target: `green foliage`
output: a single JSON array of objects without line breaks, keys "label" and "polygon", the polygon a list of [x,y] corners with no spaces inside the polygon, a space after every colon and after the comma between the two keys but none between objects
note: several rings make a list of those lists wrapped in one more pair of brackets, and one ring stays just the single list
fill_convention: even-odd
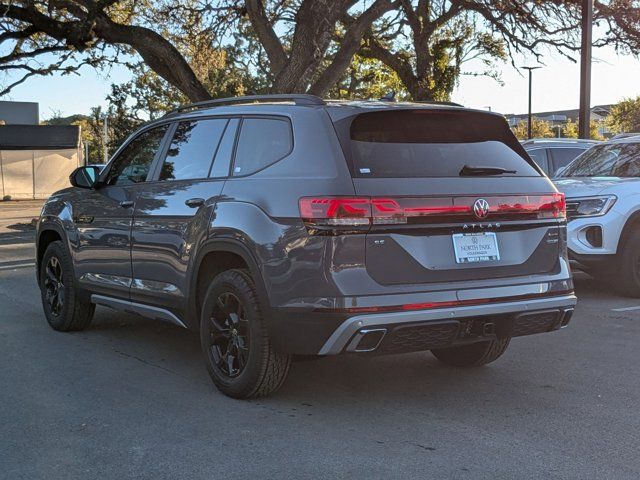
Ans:
[{"label": "green foliage", "polygon": [[[532,138],[551,138],[556,137],[550,123],[536,117],[532,117]],[[514,133],[519,140],[526,140],[528,137],[528,122],[525,120],[519,122],[513,129]]]},{"label": "green foliage", "polygon": [[566,123],[562,127],[562,136],[566,138],[578,138],[579,134],[579,129],[578,124],[570,119],[568,119]]},{"label": "green foliage", "polygon": [[[552,138],[556,137],[567,138],[578,138],[579,133],[578,124],[570,119],[567,120],[565,124],[552,126],[550,122],[546,121],[534,116],[532,119],[532,138]],[[527,120],[522,120],[512,130],[518,139],[523,140],[527,140]],[[590,129],[590,138],[596,140],[605,140],[599,131],[600,125],[595,120],[591,120]]]},{"label": "green foliage", "polygon": [[[579,124],[568,119],[566,123],[561,128],[562,137],[567,138],[578,138],[579,134]],[[590,138],[596,140],[604,140],[604,136],[600,132],[600,123],[594,120],[590,120]]]},{"label": "green foliage", "polygon": [[394,91],[396,100],[406,100],[411,97],[396,73],[378,60],[366,58],[356,55],[348,69],[340,80],[329,92],[329,97],[336,99],[378,99]]},{"label": "green foliage", "polygon": [[[449,101],[452,93],[462,75],[488,76],[499,81],[499,74],[497,70],[497,63],[507,60],[505,41],[488,32],[478,30],[474,18],[469,15],[465,15],[450,24],[436,31],[431,41],[430,53],[433,59],[431,69],[424,80],[426,87],[427,97],[437,101]],[[479,60],[484,69],[476,71],[472,73],[463,71],[464,63],[473,60]]]},{"label": "green foliage", "polygon": [[640,132],[640,95],[634,99],[630,98],[625,99],[612,107],[610,114],[606,120],[607,125],[611,131],[615,133],[634,132]]}]

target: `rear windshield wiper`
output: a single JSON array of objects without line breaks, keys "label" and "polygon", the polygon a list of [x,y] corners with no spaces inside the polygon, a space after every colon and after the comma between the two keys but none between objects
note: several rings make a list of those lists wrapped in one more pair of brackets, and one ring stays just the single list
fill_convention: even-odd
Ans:
[{"label": "rear windshield wiper", "polygon": [[475,167],[464,165],[460,171],[458,176],[475,176],[494,175],[511,174],[515,174],[518,172],[515,170],[510,170],[499,167],[479,166]]}]

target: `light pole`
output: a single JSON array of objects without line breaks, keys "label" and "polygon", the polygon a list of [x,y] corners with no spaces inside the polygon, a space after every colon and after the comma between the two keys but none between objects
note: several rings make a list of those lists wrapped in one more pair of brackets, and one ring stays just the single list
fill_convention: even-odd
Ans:
[{"label": "light pole", "polygon": [[580,106],[578,126],[579,128],[579,138],[589,139],[590,135],[590,101],[591,79],[592,41],[593,5],[593,0],[582,0],[582,35],[581,58],[580,97]]},{"label": "light pole", "polygon": [[529,80],[528,103],[528,124],[527,133],[528,139],[532,139],[532,74],[533,70],[541,68],[542,67],[536,67],[524,66],[520,68],[528,70],[529,74]]},{"label": "light pole", "polygon": [[109,135],[108,128],[108,117],[109,116],[105,115],[103,127],[103,162],[104,164],[108,163],[109,158],[108,157],[108,140],[109,142],[108,135]]}]

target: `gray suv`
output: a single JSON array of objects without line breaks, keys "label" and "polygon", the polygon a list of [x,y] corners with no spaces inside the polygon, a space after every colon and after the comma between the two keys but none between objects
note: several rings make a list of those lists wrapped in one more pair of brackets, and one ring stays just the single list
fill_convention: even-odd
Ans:
[{"label": "gray suv", "polygon": [[358,101],[335,102],[308,95],[246,97],[205,102],[181,108],[143,127],[123,144],[103,170],[88,165],[71,174],[72,187],[54,194],[43,207],[37,230],[37,273],[47,322],[62,332],[87,328],[97,305],[167,321],[199,333],[206,366],[215,385],[229,397],[248,398],[272,393],[285,381],[292,357],[346,354],[376,355],[430,350],[440,362],[459,367],[479,366],[495,360],[505,351],[512,337],[557,330],[569,323],[576,301],[567,258],[564,198],[522,148],[502,116],[448,105]]}]

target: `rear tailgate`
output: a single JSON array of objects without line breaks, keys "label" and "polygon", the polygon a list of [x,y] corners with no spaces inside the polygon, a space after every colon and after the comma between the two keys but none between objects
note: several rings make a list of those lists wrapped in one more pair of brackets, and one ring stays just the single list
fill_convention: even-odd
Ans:
[{"label": "rear tailgate", "polygon": [[[352,120],[349,130],[350,141],[347,154],[352,172],[356,196],[371,198],[373,221],[366,239],[366,268],[371,277],[381,284],[417,284],[489,279],[551,273],[558,269],[561,254],[560,229],[563,224],[563,200],[551,183],[528,158],[502,118],[487,114],[466,111],[400,110],[401,111],[364,113]],[[475,168],[484,167],[500,168],[513,174],[459,176],[464,166]]]}]

